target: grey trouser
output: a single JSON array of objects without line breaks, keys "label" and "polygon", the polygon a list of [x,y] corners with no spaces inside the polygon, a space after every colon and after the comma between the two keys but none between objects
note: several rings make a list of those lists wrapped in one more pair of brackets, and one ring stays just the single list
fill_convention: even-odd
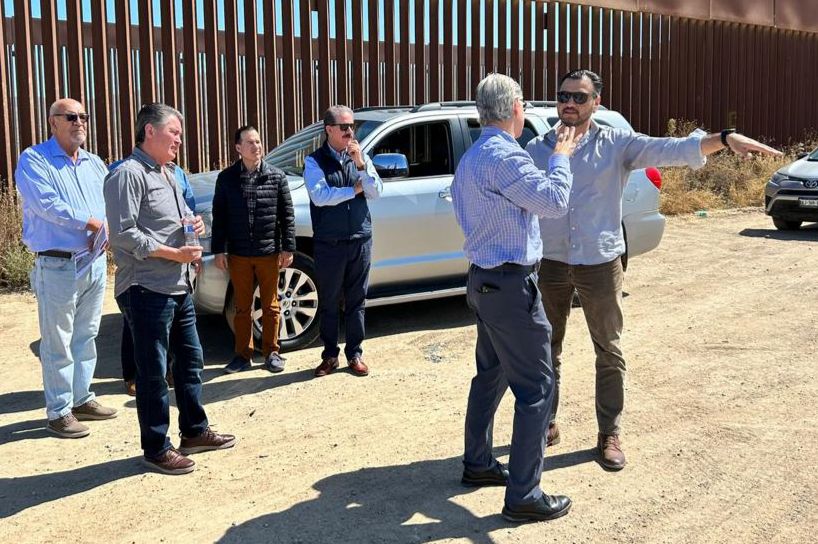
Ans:
[{"label": "grey trouser", "polygon": [[539,270],[539,284],[547,317],[553,328],[551,347],[556,383],[552,415],[554,419],[558,410],[562,356],[562,347],[574,289],[578,294],[596,354],[596,409],[599,432],[605,434],[619,434],[621,417],[623,409],[626,366],[620,346],[620,341],[623,328],[622,293],[623,271],[620,257],[610,262],[597,265],[574,265],[543,259]]},{"label": "grey trouser", "polygon": [[543,466],[544,440],[553,399],[554,378],[550,360],[550,327],[541,303],[535,268],[509,264],[488,271],[472,265],[469,270],[466,300],[477,316],[476,376],[472,380],[466,417],[464,465],[471,470],[481,471],[491,469],[497,463],[492,454],[492,430],[495,411],[508,386],[516,398],[509,463],[509,478],[505,498],[508,505],[520,505],[538,500],[542,494],[540,480]]}]

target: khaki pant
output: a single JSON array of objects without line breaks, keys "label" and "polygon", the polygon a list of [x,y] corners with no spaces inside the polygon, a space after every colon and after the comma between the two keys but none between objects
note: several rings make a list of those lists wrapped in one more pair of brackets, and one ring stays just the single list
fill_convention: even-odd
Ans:
[{"label": "khaki pant", "polygon": [[279,270],[277,253],[269,256],[255,257],[245,257],[228,255],[228,268],[234,292],[234,300],[236,311],[234,319],[235,341],[235,353],[247,359],[251,359],[254,352],[252,340],[252,324],[253,298],[256,282],[259,286],[262,312],[262,352],[265,358],[271,353],[280,351],[279,341],[280,309],[277,295]]},{"label": "khaki pant", "polygon": [[552,412],[552,421],[556,416],[559,400],[563,344],[574,288],[578,294],[596,354],[596,409],[599,432],[605,434],[619,434],[621,417],[623,409],[626,366],[620,346],[620,340],[623,328],[622,295],[623,272],[621,258],[598,265],[570,265],[560,262],[543,259],[539,272],[539,284],[547,317],[553,328],[551,347],[556,387]]}]

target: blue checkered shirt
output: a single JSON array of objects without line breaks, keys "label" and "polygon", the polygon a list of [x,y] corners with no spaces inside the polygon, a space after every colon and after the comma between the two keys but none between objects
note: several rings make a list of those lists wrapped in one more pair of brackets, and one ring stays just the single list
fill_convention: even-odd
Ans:
[{"label": "blue checkered shirt", "polygon": [[507,263],[530,265],[537,263],[542,257],[542,245],[538,217],[559,217],[566,214],[572,182],[570,163],[567,157],[555,154],[550,160],[547,173],[539,169],[511,135],[497,127],[489,126],[483,129],[480,137],[463,156],[456,171],[451,187],[456,218],[465,236],[464,250],[468,261],[482,268],[491,268]]}]

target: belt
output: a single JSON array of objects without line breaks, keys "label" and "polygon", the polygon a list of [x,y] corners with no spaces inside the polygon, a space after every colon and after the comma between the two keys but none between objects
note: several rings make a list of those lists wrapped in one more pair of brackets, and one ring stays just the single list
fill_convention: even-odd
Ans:
[{"label": "belt", "polygon": [[515,263],[504,263],[496,267],[490,268],[481,268],[487,271],[511,272],[515,272],[529,274],[537,271],[539,267],[539,263],[532,264],[528,265],[524,265]]},{"label": "belt", "polygon": [[74,255],[70,252],[61,251],[57,250],[48,250],[46,251],[37,252],[35,256],[44,256],[60,258],[67,259],[72,259]]}]

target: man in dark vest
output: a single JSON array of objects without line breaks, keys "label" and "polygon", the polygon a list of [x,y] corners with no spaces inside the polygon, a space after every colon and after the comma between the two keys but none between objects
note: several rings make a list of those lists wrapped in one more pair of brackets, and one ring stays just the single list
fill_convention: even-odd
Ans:
[{"label": "man in dark vest", "polygon": [[367,200],[380,197],[383,185],[370,159],[363,154],[354,134],[355,124],[352,110],[345,106],[335,105],[326,110],[323,120],[326,139],[323,145],[305,160],[304,178],[311,202],[310,206],[314,241],[314,257],[319,301],[320,337],[323,344],[322,361],[315,371],[315,377],[325,376],[337,369],[340,350],[338,344],[340,303],[343,297],[346,342],[344,351],[351,373],[365,377],[369,370],[362,357],[362,344],[364,337],[364,307],[371,261],[372,235],[371,220]]},{"label": "man in dark vest", "polygon": [[285,173],[263,161],[263,147],[256,127],[247,125],[239,128],[235,134],[235,147],[240,159],[221,172],[217,178],[212,208],[212,235],[211,248],[216,268],[228,271],[233,287],[236,312],[233,320],[235,336],[234,356],[224,369],[226,373],[235,373],[250,368],[254,351],[252,337],[252,315],[255,285],[259,286],[262,315],[262,352],[265,370],[275,373],[283,371],[285,363],[279,352],[280,309],[278,299],[279,270],[291,265],[296,247],[293,205]]}]

